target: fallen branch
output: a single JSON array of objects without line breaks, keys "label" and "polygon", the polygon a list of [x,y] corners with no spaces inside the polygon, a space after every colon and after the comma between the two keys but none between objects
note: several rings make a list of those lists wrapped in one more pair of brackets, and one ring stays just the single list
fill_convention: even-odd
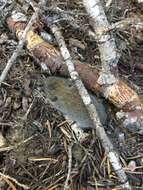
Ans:
[{"label": "fallen branch", "polygon": [[114,76],[117,72],[116,73],[117,68],[117,64],[119,59],[119,56],[116,50],[117,49],[116,47],[115,40],[112,35],[108,32],[104,32],[105,30],[109,30],[110,26],[110,25],[105,14],[103,7],[100,1],[101,0],[83,0],[83,3],[86,9],[86,10],[91,18],[91,19],[96,36],[96,39],[98,46],[100,54],[102,67],[102,71],[98,80],[98,83],[102,85],[105,84],[113,84],[116,82],[116,78]]},{"label": "fallen branch", "polygon": [[[77,61],[75,64],[76,69],[80,76],[85,86],[94,93],[100,92],[101,94],[118,108],[121,110],[120,114],[116,114],[120,120],[122,117],[123,126],[134,132],[141,133],[143,133],[143,117],[142,119],[143,111],[143,106],[142,102],[136,92],[133,90],[122,81],[118,79],[115,84],[108,86],[100,85],[98,82],[99,77],[100,73],[96,68],[92,68],[91,66],[86,64],[82,64],[81,62]],[[37,59],[39,63],[46,63],[49,68],[52,74],[61,75],[59,76],[69,77],[69,73],[67,67],[64,63],[64,61],[59,51],[51,45],[46,42],[38,35],[32,30],[30,30],[26,36],[27,48],[35,59]],[[14,21],[13,17],[8,17],[7,19],[7,23],[9,27],[13,32],[17,33],[23,30],[26,26],[27,25],[23,22],[18,22]],[[18,38],[20,38],[20,35],[17,35]]]},{"label": "fallen branch", "polygon": [[[102,70],[102,71],[98,80],[98,83],[102,85],[108,85],[115,84],[117,81],[116,76],[117,78],[117,64],[119,59],[119,55],[118,55],[116,46],[115,41],[112,34],[111,33],[112,30],[119,29],[124,29],[130,26],[135,27],[138,29],[142,29],[143,25],[142,18],[134,17],[136,18],[127,18],[121,21],[115,23],[111,25],[108,21],[101,2],[100,0],[83,0],[83,3],[85,7],[87,12],[91,18],[91,19],[96,36],[97,43],[99,48],[101,58]],[[109,6],[112,2],[113,1],[108,1],[106,5],[107,6],[108,5]]]},{"label": "fallen branch", "polygon": [[92,102],[92,101],[89,95],[80,78],[78,73],[75,69],[74,63],[67,48],[63,37],[61,33],[59,28],[55,25],[51,25],[51,29],[54,34],[57,41],[59,45],[60,50],[64,60],[67,66],[70,76],[74,81],[76,88],[77,88],[80,95],[91,118],[93,122],[94,128],[96,129],[96,133],[98,137],[101,141],[102,145],[103,146],[108,157],[112,165],[115,172],[118,176],[122,184],[121,186],[130,189],[129,183],[128,183],[126,175],[120,163],[119,158],[116,152],[114,151],[113,146],[105,132],[98,115],[96,108]]},{"label": "fallen branch", "polygon": [[[36,8],[34,13],[31,18],[24,30],[23,32],[21,29],[21,31],[17,31],[17,35],[19,36],[20,40],[18,45],[16,49],[9,60],[8,61],[5,68],[4,69],[1,74],[0,79],[0,84],[4,81],[10,69],[13,65],[20,53],[23,47],[26,40],[26,35],[27,37],[28,32],[31,28],[32,26],[36,21],[38,17],[39,13],[41,9],[40,8]],[[15,13],[15,11],[12,16],[13,20],[16,22],[18,22],[20,18],[20,22],[21,21],[26,21],[26,19],[25,15],[19,13]],[[39,7],[41,7],[41,1],[39,4]],[[43,2],[43,6],[44,4],[46,2]],[[18,33],[20,32],[20,34]]]},{"label": "fallen branch", "polygon": [[[104,93],[105,97],[106,97],[110,96],[113,92],[114,96],[118,96],[118,92],[117,91],[114,95],[114,90],[118,85],[119,80],[117,78],[117,65],[119,57],[117,53],[116,48],[115,40],[111,34],[110,32],[105,32],[105,30],[107,31],[112,27],[109,23],[105,14],[104,9],[100,0],[83,0],[83,3],[92,21],[94,30],[97,37],[97,41],[101,57],[102,68],[102,72],[99,77],[98,82],[101,85],[106,85]],[[128,118],[122,123],[126,126],[135,128],[138,130],[139,125],[137,121],[136,113],[132,113],[127,116]],[[127,99],[126,88],[123,88],[121,94],[122,98],[120,100],[127,103],[128,102],[134,102],[134,97],[136,100],[135,96],[138,97],[134,94],[129,101]],[[116,23],[115,22],[114,27],[118,28],[118,26],[122,27],[126,26],[131,23],[131,20],[127,20],[124,22]],[[136,111],[137,112],[141,111],[141,115],[138,117],[142,117],[142,111],[143,107],[140,103],[139,105],[134,107]],[[126,117],[124,113],[120,112],[116,117],[121,118]],[[142,123],[143,121],[139,121]],[[131,107],[130,103],[129,104]]]}]

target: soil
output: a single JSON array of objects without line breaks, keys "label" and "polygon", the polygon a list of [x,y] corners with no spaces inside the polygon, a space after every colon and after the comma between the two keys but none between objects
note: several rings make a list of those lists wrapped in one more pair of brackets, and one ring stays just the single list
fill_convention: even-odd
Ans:
[{"label": "soil", "polygon": [[[0,190],[20,190],[24,189],[21,184],[27,185],[30,190],[63,190],[64,184],[67,176],[68,166],[68,145],[73,141],[72,154],[73,152],[72,168],[70,184],[70,190],[118,189],[119,185],[119,181],[114,173],[101,145],[95,134],[94,129],[88,131],[89,137],[85,142],[79,143],[72,132],[69,124],[60,111],[56,110],[52,105],[45,101],[39,93],[35,93],[35,89],[39,88],[37,81],[41,76],[48,77],[48,74],[43,71],[31,57],[28,51],[24,48],[11,69],[5,82],[1,85],[0,92],[0,131],[4,138],[4,145],[0,147],[0,172],[15,179],[19,184],[9,178],[0,175]],[[115,116],[115,108],[107,102],[108,106],[109,123],[106,132],[110,137],[115,147],[120,154],[122,163],[133,189],[143,189],[143,141],[141,135],[133,134],[123,128],[121,124],[116,121]],[[120,77],[136,91],[142,98],[143,90],[143,78],[142,74],[143,70],[137,69],[136,65],[143,65],[143,31],[132,28],[124,30],[119,30],[114,32],[121,55],[118,67]],[[94,39],[92,39],[82,30],[75,30],[68,22],[62,21],[63,34],[69,49],[73,57],[85,63],[90,63],[92,66],[100,68],[100,59],[97,45]],[[124,18],[132,16],[142,16],[143,5],[131,0],[124,1],[114,0],[111,5],[106,11],[110,22],[116,22]],[[6,24],[2,22],[0,28],[0,72],[3,70],[16,47],[18,42],[14,35],[9,30]],[[53,2],[63,10],[72,12],[72,15],[82,28],[90,28],[88,18],[81,1],[59,0]],[[33,9],[29,5],[27,11],[25,1],[18,0],[14,2],[12,0],[9,4],[14,3],[13,10],[21,9],[29,18]],[[134,169],[131,163],[136,164]],[[46,26],[44,30],[50,31]]]}]

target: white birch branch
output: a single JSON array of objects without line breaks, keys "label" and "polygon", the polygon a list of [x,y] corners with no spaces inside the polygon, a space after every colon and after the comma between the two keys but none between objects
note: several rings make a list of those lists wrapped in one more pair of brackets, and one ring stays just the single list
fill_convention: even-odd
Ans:
[{"label": "white birch branch", "polygon": [[[23,47],[26,40],[26,37],[28,32],[37,19],[40,11],[41,10],[41,6],[44,6],[45,2],[46,1],[41,0],[40,4],[39,2],[39,7],[34,9],[36,10],[35,11],[32,16],[26,27],[21,36],[21,38],[18,44],[16,49],[8,61],[6,65],[6,66],[2,72],[0,76],[0,84],[1,86],[2,81],[3,83],[9,71],[13,65],[20,53]],[[13,19],[17,21],[18,23],[19,19],[21,21],[26,21],[26,20],[25,16],[21,13],[17,13],[17,15],[14,11],[13,18]]]},{"label": "white birch branch", "polygon": [[117,69],[117,65],[119,58],[119,56],[116,50],[116,47],[115,40],[111,34],[109,32],[107,33],[103,32],[106,30],[107,31],[110,27],[110,25],[105,14],[103,7],[100,1],[101,0],[83,0],[83,3],[90,17],[93,22],[93,28],[95,32],[98,45],[101,59],[102,69],[102,73],[103,73],[100,77],[98,82],[102,85],[103,84],[112,84],[116,82],[116,80],[113,74],[114,74],[114,70]]},{"label": "white birch branch", "polygon": [[119,160],[119,156],[118,155],[114,150],[113,146],[108,137],[102,125],[97,112],[96,108],[93,104],[89,95],[81,80],[80,79],[78,74],[76,70],[75,69],[74,63],[67,48],[63,37],[61,33],[59,28],[54,24],[52,26],[51,24],[51,29],[54,34],[57,41],[59,45],[61,52],[61,53],[68,68],[68,69],[70,76],[74,81],[80,95],[82,99],[93,122],[94,128],[96,129],[96,133],[101,142],[110,161],[114,170],[122,184],[121,185],[122,188],[131,189],[131,188],[128,182],[127,177],[123,169]]}]

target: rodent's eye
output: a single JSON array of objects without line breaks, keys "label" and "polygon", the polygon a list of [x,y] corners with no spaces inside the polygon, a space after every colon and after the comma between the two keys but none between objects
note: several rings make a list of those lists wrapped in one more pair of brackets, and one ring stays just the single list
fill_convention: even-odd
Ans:
[{"label": "rodent's eye", "polygon": [[72,83],[68,83],[68,87],[70,88],[74,86],[73,85]]},{"label": "rodent's eye", "polygon": [[58,98],[57,96],[53,96],[51,99],[51,101],[55,102],[59,99]]}]

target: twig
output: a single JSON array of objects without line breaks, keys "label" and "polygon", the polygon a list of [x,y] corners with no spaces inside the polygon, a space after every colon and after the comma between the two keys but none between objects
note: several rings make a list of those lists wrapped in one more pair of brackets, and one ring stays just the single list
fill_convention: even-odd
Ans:
[{"label": "twig", "polygon": [[30,113],[33,106],[35,102],[35,99],[33,99],[33,100],[26,112],[23,118],[24,121],[26,121],[29,114]]},{"label": "twig", "polygon": [[142,18],[138,17],[140,18],[135,17],[135,18],[130,17],[132,18],[127,18],[125,19],[112,24],[110,25],[112,26],[110,26],[108,31],[113,30],[118,30],[119,28],[119,30],[128,28],[129,27],[135,27],[136,29],[140,28],[138,29],[143,29],[143,23]]},{"label": "twig", "polygon": [[5,178],[10,180],[17,184],[18,186],[23,188],[24,189],[30,189],[30,187],[28,187],[28,186],[23,184],[19,182],[14,178],[8,175],[6,175],[0,172],[0,176],[5,179]]},{"label": "twig", "polygon": [[21,142],[14,145],[9,146],[0,148],[0,152],[10,151],[17,148],[19,146],[25,143],[26,143],[32,139],[36,136],[38,135],[34,135],[22,141]]},{"label": "twig", "polygon": [[117,69],[117,65],[119,58],[119,56],[116,50],[116,47],[115,40],[112,35],[108,32],[109,33],[105,33],[104,30],[108,30],[110,27],[110,25],[105,14],[103,7],[100,1],[101,0],[83,0],[83,3],[88,13],[92,20],[93,24],[93,28],[97,37],[96,38],[98,45],[100,53],[102,68],[101,76],[99,78],[98,83],[102,85],[105,84],[113,84],[116,82],[116,78],[114,76],[115,72]]},{"label": "twig", "polygon": [[118,176],[122,184],[121,186],[124,187],[128,188],[126,189],[131,189],[129,183],[128,183],[126,175],[121,165],[119,160],[119,156],[117,154],[114,150],[113,146],[108,137],[100,121],[96,108],[93,104],[89,95],[81,80],[80,79],[78,74],[75,68],[73,61],[67,48],[63,37],[58,27],[54,24],[52,26],[51,24],[51,29],[54,34],[57,41],[59,45],[61,52],[62,55],[67,66],[70,76],[74,81],[80,95],[86,107],[96,129],[96,133],[100,140],[110,161],[115,172]]},{"label": "twig", "polygon": [[[22,35],[20,33],[20,40],[16,49],[9,60],[8,61],[6,65],[6,66],[1,74],[0,79],[0,84],[4,81],[10,69],[13,65],[16,59],[19,55],[23,47],[26,40],[26,35],[27,37],[28,32],[31,28],[33,24],[34,24],[38,17],[39,13],[41,9],[40,8],[36,8],[35,11],[35,12],[32,16],[29,22],[23,32]],[[15,12],[14,15],[15,19],[17,19],[16,16]],[[41,4],[40,2],[39,7]],[[43,4],[45,3],[43,2],[42,2]],[[22,14],[21,15],[22,17]]]},{"label": "twig", "polygon": [[68,171],[66,180],[64,186],[64,190],[69,190],[69,185],[68,185],[70,178],[72,167],[72,151],[73,143],[71,143],[68,148]]},{"label": "twig", "polygon": [[50,157],[29,157],[28,160],[31,161],[37,162],[42,161],[50,161],[54,163],[58,162],[58,160]]}]

